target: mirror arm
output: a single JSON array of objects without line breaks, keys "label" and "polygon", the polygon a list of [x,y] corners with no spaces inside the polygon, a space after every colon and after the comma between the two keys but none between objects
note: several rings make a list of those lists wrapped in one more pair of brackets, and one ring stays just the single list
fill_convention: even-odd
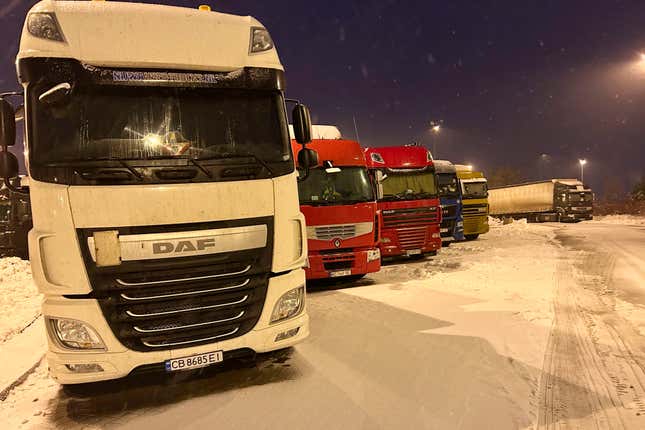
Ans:
[{"label": "mirror arm", "polygon": [[297,179],[297,182],[301,182],[306,180],[308,177],[310,173],[310,168],[308,167],[307,166],[304,170],[304,175],[302,176],[299,175]]},{"label": "mirror arm", "polygon": [[29,195],[29,193],[28,188],[20,187],[16,187],[12,184],[11,183],[10,178],[4,178],[4,184],[6,188],[15,193],[25,195]]}]

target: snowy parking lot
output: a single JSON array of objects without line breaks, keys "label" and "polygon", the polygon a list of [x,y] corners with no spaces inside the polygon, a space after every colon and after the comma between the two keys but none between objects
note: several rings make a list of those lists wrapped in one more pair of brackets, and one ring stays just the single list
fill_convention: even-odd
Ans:
[{"label": "snowy parking lot", "polygon": [[[236,363],[196,373],[181,373],[174,376],[153,375],[94,385],[70,393],[48,378],[45,361],[41,362],[26,379],[9,390],[0,405],[0,422],[3,428],[200,428],[217,426],[221,428],[426,428],[437,429],[460,428],[522,429],[535,428],[645,428],[645,225],[636,218],[573,224],[497,224],[477,241],[454,244],[431,259],[388,263],[382,271],[353,284],[310,286],[308,306],[312,333],[308,341],[282,354],[265,356],[253,363]],[[29,264],[13,260],[2,260],[3,316],[0,334],[3,345],[20,338],[22,329],[37,317],[39,298],[29,279]]]}]

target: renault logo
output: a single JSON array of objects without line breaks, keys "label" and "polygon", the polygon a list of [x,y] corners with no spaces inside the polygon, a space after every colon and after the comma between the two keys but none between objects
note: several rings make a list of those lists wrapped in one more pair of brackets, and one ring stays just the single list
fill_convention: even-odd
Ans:
[{"label": "renault logo", "polygon": [[338,238],[333,240],[333,244],[336,248],[340,248],[342,243],[341,241],[342,240]]}]

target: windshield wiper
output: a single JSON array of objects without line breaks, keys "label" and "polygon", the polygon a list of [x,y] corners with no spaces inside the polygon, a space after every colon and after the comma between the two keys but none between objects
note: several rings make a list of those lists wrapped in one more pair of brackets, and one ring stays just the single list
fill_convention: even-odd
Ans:
[{"label": "windshield wiper", "polygon": [[136,177],[139,181],[143,181],[143,176],[133,168],[130,164],[123,160],[116,160],[119,164],[125,168]]},{"label": "windshield wiper", "polygon": [[200,163],[200,162],[193,158],[188,158],[188,161],[191,163],[204,173],[209,179],[213,179],[213,174]]},{"label": "windshield wiper", "polygon": [[201,161],[212,159],[240,158],[252,158],[256,160],[260,164],[268,171],[270,175],[274,176],[274,173],[270,166],[262,159],[255,154],[251,153],[243,152],[245,153],[225,153],[207,157],[201,157],[194,160]]}]

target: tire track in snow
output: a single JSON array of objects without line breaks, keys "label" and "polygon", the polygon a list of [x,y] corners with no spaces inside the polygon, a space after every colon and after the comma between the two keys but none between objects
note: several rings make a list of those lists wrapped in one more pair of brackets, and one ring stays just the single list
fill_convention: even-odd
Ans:
[{"label": "tire track in snow", "polygon": [[567,235],[562,229],[559,238],[565,245],[560,251],[563,257],[558,267],[558,287],[554,306],[555,318],[545,357],[540,387],[540,399],[538,411],[538,429],[594,428],[599,429],[633,429],[645,427],[645,374],[641,357],[633,351],[639,350],[632,344],[635,340],[639,347],[645,344],[645,340],[626,322],[617,315],[611,302],[606,299],[607,292],[613,291],[611,283],[616,260],[616,253],[592,248],[585,242]]}]

